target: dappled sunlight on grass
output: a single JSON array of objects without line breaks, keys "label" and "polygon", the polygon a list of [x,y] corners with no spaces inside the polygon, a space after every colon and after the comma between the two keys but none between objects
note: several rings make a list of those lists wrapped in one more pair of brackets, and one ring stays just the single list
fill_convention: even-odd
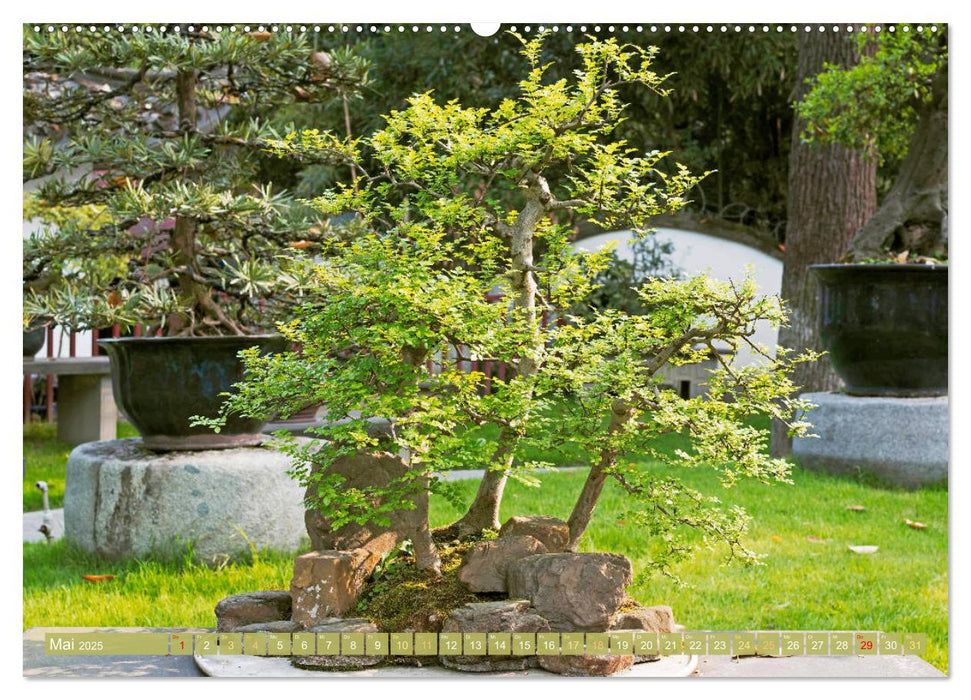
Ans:
[{"label": "dappled sunlight on grass", "polygon": [[[24,626],[153,626],[170,627],[193,626],[215,627],[216,621],[213,608],[220,599],[232,594],[263,589],[287,589],[292,575],[293,554],[269,552],[255,555],[217,567],[194,563],[189,552],[181,559],[110,562],[81,552],[61,540],[50,546],[44,543],[24,545]],[[81,576],[113,574],[116,578],[98,583],[86,582]]]}]

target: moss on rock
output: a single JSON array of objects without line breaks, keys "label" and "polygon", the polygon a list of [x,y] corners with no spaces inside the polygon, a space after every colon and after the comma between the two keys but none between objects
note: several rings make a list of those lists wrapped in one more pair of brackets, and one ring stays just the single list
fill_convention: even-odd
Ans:
[{"label": "moss on rock", "polygon": [[457,578],[465,554],[476,544],[475,540],[462,543],[440,546],[439,551],[442,563],[440,576],[417,570],[412,556],[393,553],[364,589],[354,614],[368,618],[382,631],[390,632],[413,631],[439,631],[442,623],[452,611],[468,603],[502,599],[504,595],[478,594],[470,592]]}]

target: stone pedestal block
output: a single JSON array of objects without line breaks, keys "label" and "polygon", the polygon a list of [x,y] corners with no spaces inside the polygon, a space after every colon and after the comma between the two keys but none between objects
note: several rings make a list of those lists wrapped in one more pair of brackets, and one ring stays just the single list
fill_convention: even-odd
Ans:
[{"label": "stone pedestal block", "polygon": [[948,476],[949,410],[948,397],[920,398],[852,396],[838,393],[821,392],[804,394],[800,397],[818,406],[805,414],[818,438],[796,438],[793,442],[793,458],[804,468],[840,474],[870,473],[887,482],[910,488],[947,481]]},{"label": "stone pedestal block", "polygon": [[499,534],[500,538],[519,536],[529,536],[534,538],[544,545],[548,553],[560,553],[566,551],[570,539],[569,526],[566,522],[554,517],[538,515],[529,515],[525,516],[514,516],[507,520],[502,526]]},{"label": "stone pedestal block", "polygon": [[357,604],[361,590],[382,557],[364,548],[347,551],[313,551],[297,557],[294,563],[294,573],[290,586],[293,620],[306,627],[318,624],[323,620],[343,615]]},{"label": "stone pedestal block", "polygon": [[114,559],[118,559],[180,548],[190,541],[195,554],[206,559],[245,552],[252,546],[295,551],[304,535],[303,488],[286,474],[291,462],[285,455],[266,447],[257,447],[158,454],[146,449],[139,438],[81,444],[73,450],[68,461],[64,501],[66,539],[89,551]]},{"label": "stone pedestal block", "polygon": [[552,628],[559,631],[603,631],[608,629],[613,618],[625,598],[624,588],[632,583],[632,564],[622,555],[603,553],[557,553],[527,556],[512,563],[507,571],[507,584],[510,597],[530,600],[537,613],[549,620]]},{"label": "stone pedestal block", "polygon": [[90,442],[115,439],[118,411],[113,398],[110,361],[107,357],[66,358],[24,359],[23,370],[26,375],[37,374],[50,377],[57,376],[58,389],[57,400],[57,432],[59,440],[74,445]]},{"label": "stone pedestal block", "polygon": [[58,439],[73,445],[81,444],[94,438],[100,440],[109,440],[115,438],[118,413],[113,397],[111,380],[110,376],[84,375],[67,375],[59,377],[58,424]]}]

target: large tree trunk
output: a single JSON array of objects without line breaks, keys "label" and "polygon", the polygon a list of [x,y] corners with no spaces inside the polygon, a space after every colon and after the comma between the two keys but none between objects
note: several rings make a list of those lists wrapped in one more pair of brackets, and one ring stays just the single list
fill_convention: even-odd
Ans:
[{"label": "large tree trunk", "polygon": [[[780,329],[778,345],[798,350],[821,349],[817,327],[817,284],[807,267],[812,264],[831,263],[843,258],[854,235],[871,216],[876,206],[876,162],[862,153],[837,145],[818,147],[803,143],[800,137],[806,123],[796,117],[793,127],[792,145],[789,158],[788,205],[784,266],[781,295],[787,302],[790,316],[788,327]],[[807,91],[806,79],[823,72],[825,62],[848,67],[859,61],[854,38],[847,32],[814,32],[801,35],[795,98],[800,101]],[[826,359],[813,363],[802,363],[796,366],[794,381],[801,391],[830,391],[840,387],[841,382]],[[773,422],[771,450],[776,457],[791,454],[791,441],[782,422]]]},{"label": "large tree trunk", "polygon": [[919,107],[917,125],[904,160],[891,190],[875,213],[855,235],[850,245],[850,256],[854,261],[881,256],[887,246],[936,257],[947,257],[948,84],[947,68],[945,64],[934,77],[931,89],[931,101]]}]

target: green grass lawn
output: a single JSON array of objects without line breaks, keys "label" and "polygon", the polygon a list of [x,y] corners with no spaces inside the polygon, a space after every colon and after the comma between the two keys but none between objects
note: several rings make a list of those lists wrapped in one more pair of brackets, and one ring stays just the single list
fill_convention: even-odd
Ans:
[{"label": "green grass lawn", "polygon": [[[33,422],[24,426],[23,433],[24,464],[23,471],[23,511],[41,510],[42,506],[41,493],[33,485],[42,479],[48,483],[50,504],[53,509],[63,505],[64,482],[66,463],[73,446],[56,439],[56,424],[43,422]],[[118,437],[137,437],[137,431],[127,423],[118,422]]]},{"label": "green grass lawn", "polygon": [[[293,554],[268,553],[215,567],[194,563],[190,557],[165,561],[143,560],[108,562],[80,551],[60,540],[50,546],[43,543],[23,544],[24,628],[35,626],[153,626],[170,627],[193,626],[215,626],[214,606],[222,598],[234,593],[266,589],[287,589],[292,572]],[[81,576],[113,574],[116,578],[98,583],[87,582]]]},{"label": "green grass lawn", "polygon": [[[746,508],[754,519],[747,542],[752,549],[764,555],[762,567],[722,566],[725,550],[704,551],[675,570],[689,587],[680,588],[664,577],[633,586],[629,592],[643,604],[671,604],[677,621],[691,629],[875,630],[928,633],[930,646],[929,662],[947,672],[948,606],[947,550],[947,492],[942,489],[911,492],[881,489],[844,479],[797,470],[792,486],[743,483],[726,492],[708,472],[696,471],[681,475],[688,485]],[[632,560],[636,574],[650,560],[653,544],[622,520],[626,502],[620,489],[608,484],[580,549],[623,553]],[[584,473],[543,474],[543,489],[529,489],[511,483],[503,500],[502,519],[517,514],[543,513],[566,518],[584,479]],[[447,503],[433,499],[434,524],[450,523],[459,513]],[[879,545],[878,553],[863,556],[849,551],[848,545]],[[903,522],[907,518],[927,524],[927,530],[913,530]],[[468,501],[473,497],[475,483],[461,484]],[[845,510],[848,505],[862,505],[868,510],[860,512]]]},{"label": "green grass lawn", "polygon": [[[689,486],[745,507],[754,518],[747,544],[765,557],[759,567],[723,567],[724,550],[704,551],[676,571],[690,587],[681,589],[665,578],[635,584],[630,593],[644,604],[671,604],[677,620],[691,629],[875,630],[928,633],[930,644],[928,660],[946,673],[948,666],[947,491],[942,488],[910,492],[876,487],[860,480],[796,471],[793,485],[742,483],[726,492],[711,474],[703,470],[681,471],[680,475]],[[231,593],[288,586],[293,555],[268,553],[213,569],[186,561],[105,563],[59,543],[24,545],[24,626],[49,625],[214,626],[213,605]],[[624,522],[625,500],[620,490],[608,485],[580,548],[626,554],[639,572],[650,559],[655,544]],[[510,483],[503,503],[502,516],[542,513],[566,518],[584,477],[582,472],[543,474],[541,490]],[[450,523],[460,512],[442,499],[432,498],[432,525]],[[95,585],[80,578],[83,574],[116,573],[116,579]],[[848,545],[878,545],[878,553],[863,556],[849,551]],[[477,484],[471,481],[458,484],[464,497],[470,502]],[[926,530],[910,529],[904,522],[905,518],[926,523]],[[845,509],[852,504],[866,507],[861,513]],[[644,467],[667,471],[654,463]]]}]

